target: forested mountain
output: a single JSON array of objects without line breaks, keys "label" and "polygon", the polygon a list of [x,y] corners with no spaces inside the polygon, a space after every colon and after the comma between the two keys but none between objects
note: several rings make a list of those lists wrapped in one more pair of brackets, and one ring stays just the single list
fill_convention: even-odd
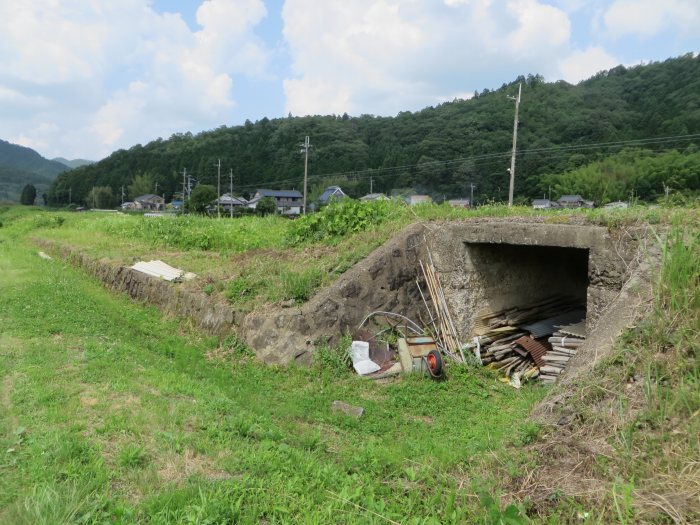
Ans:
[{"label": "forested mountain", "polygon": [[[374,192],[411,188],[441,198],[468,196],[471,182],[476,185],[475,200],[504,200],[507,196],[514,111],[514,102],[506,96],[516,94],[518,81],[522,83],[516,176],[516,195],[523,199],[542,195],[552,184],[552,175],[568,172],[626,149],[640,149],[643,157],[674,149],[684,154],[696,151],[700,135],[700,58],[690,54],[663,62],[626,68],[621,66],[599,74],[574,86],[562,81],[547,84],[540,76],[527,75],[493,91],[487,89],[467,100],[457,100],[415,112],[402,112],[394,117],[358,116],[324,116],[266,119],[196,134],[186,133],[117,151],[100,162],[59,175],[49,192],[50,203],[66,203],[70,187],[74,201],[84,199],[94,186],[108,186],[116,199],[121,185],[128,186],[138,174],[153,182],[168,197],[182,189],[183,168],[201,183],[216,184],[216,159],[221,159],[223,185],[228,188],[228,173],[232,170],[237,193],[247,194],[259,187],[301,189],[303,177],[303,162],[299,146],[308,134],[313,145],[309,168],[312,196],[329,184],[339,184],[353,197],[369,192],[371,178]],[[656,183],[636,196],[650,200],[663,193],[663,187]],[[558,184],[554,191],[566,191],[566,186]],[[692,178],[678,184],[694,184]]]},{"label": "forested mountain", "polygon": [[69,169],[66,165],[46,159],[32,149],[0,140],[0,200],[7,200],[18,201],[23,187],[27,184],[34,184],[40,193],[47,188],[58,174]]}]

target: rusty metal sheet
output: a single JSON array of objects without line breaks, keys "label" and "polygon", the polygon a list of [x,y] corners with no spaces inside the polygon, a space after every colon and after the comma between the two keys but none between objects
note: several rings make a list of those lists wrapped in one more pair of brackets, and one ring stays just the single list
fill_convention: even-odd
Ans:
[{"label": "rusty metal sheet", "polygon": [[543,357],[551,348],[541,342],[534,339],[528,336],[522,336],[512,342],[522,347],[530,354],[539,368],[546,365]]}]

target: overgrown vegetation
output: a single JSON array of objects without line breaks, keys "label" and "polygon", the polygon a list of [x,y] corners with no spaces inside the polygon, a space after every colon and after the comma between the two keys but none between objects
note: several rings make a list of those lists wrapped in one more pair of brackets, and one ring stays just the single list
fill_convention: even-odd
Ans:
[{"label": "overgrown vegetation", "polygon": [[303,242],[336,241],[345,236],[350,235],[378,226],[389,218],[392,213],[396,217],[402,214],[404,204],[394,201],[383,200],[366,202],[348,199],[333,201],[319,212],[301,217],[293,223],[287,237],[288,244],[293,245]]}]

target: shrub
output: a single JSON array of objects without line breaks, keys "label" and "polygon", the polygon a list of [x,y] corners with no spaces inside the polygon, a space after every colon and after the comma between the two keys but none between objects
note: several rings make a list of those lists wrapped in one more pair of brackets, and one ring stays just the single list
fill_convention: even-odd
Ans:
[{"label": "shrub", "polygon": [[333,240],[345,235],[362,231],[384,222],[390,215],[397,205],[390,201],[379,201],[363,202],[350,199],[344,199],[339,201],[334,201],[317,213],[304,216],[295,221],[286,239],[289,244],[311,241],[328,240]]}]

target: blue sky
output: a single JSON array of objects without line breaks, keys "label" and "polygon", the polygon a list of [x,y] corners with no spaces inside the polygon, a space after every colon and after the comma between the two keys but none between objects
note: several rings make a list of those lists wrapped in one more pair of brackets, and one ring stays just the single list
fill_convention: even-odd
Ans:
[{"label": "blue sky", "polygon": [[195,132],[266,117],[313,114],[390,115],[469,96],[476,90],[496,88],[521,74],[540,73],[549,81],[562,79],[574,83],[619,64],[627,66],[700,51],[700,0],[141,0],[33,0],[29,2],[0,2],[0,138],[31,147],[46,156],[99,159],[115,150],[185,131]]}]

